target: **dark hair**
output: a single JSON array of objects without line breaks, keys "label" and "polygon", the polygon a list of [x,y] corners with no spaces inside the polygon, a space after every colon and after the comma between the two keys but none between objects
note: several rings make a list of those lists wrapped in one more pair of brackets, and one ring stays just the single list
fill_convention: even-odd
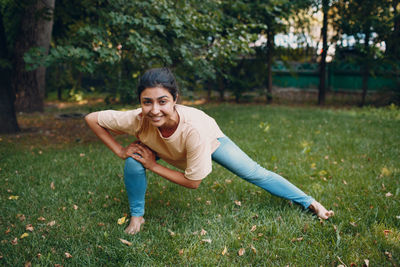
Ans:
[{"label": "dark hair", "polygon": [[147,70],[141,77],[138,85],[137,94],[140,102],[140,97],[142,92],[147,88],[160,87],[167,89],[172,96],[175,101],[178,94],[178,89],[175,78],[171,71],[165,67],[163,68],[155,68]]}]

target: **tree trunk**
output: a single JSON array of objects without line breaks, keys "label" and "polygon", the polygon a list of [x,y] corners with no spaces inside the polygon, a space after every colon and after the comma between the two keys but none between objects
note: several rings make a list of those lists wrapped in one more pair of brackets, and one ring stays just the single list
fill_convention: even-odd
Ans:
[{"label": "tree trunk", "polygon": [[366,54],[364,60],[364,64],[362,70],[362,95],[361,106],[364,106],[365,104],[368,87],[368,83],[370,68],[370,51],[369,42],[371,33],[370,30],[369,26],[367,25],[365,32],[364,45]]},{"label": "tree trunk", "polygon": [[272,68],[273,60],[274,40],[275,35],[274,30],[269,27],[267,31],[267,77],[267,81],[266,86],[267,84],[266,102],[267,104],[272,102]]},{"label": "tree trunk", "polygon": [[392,8],[393,12],[392,16],[394,21],[394,25],[393,30],[389,36],[388,40],[385,41],[387,47],[386,52],[387,55],[392,58],[395,59],[399,60],[400,58],[400,45],[399,47],[400,39],[400,15],[398,11],[397,12],[397,7],[400,3],[400,1],[398,0],[393,0],[392,3]]},{"label": "tree trunk", "polygon": [[12,85],[16,94],[16,100],[15,105],[17,110],[29,112],[38,111],[43,111],[43,104],[45,92],[45,74],[46,70],[43,66],[33,71],[26,71],[25,63],[23,59],[24,54],[32,47],[42,47],[47,55],[48,52],[53,24],[53,13],[55,0],[37,0],[32,2],[25,1],[26,5],[24,9],[21,21],[20,30],[16,40],[14,52],[14,70],[12,78]]},{"label": "tree trunk", "polygon": [[329,7],[329,0],[324,0],[322,1],[323,17],[323,25],[321,35],[322,33],[323,41],[323,47],[321,55],[320,68],[320,80],[318,98],[318,104],[320,105],[324,105],[325,103],[326,89],[326,59],[328,47],[327,42],[327,32],[328,20],[327,22]]},{"label": "tree trunk", "polygon": [[[0,67],[0,134],[9,133],[15,133],[19,131],[18,125],[14,108],[14,103],[15,95],[10,84],[10,78],[11,66],[7,66],[3,63]],[[0,10],[0,60],[7,62],[9,61],[8,57],[9,53],[8,52],[6,39],[5,32],[3,24],[3,18]]]},{"label": "tree trunk", "polygon": [[218,82],[219,88],[218,87],[219,93],[219,101],[224,102],[225,100],[225,96],[224,98],[225,94],[225,78],[221,75],[222,76],[218,78]]}]

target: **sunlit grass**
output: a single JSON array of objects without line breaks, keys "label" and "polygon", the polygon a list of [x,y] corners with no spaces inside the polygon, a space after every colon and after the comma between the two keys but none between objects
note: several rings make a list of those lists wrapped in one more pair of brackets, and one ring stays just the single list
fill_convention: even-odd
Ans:
[{"label": "sunlit grass", "polygon": [[[77,131],[71,142],[49,135],[43,140],[25,133],[18,136],[1,136],[0,147],[0,258],[0,265],[20,266],[28,262],[42,266],[64,265],[115,266],[215,265],[230,266],[257,265],[336,266],[341,264],[361,266],[368,259],[370,266],[389,266],[400,262],[400,176],[400,117],[398,108],[336,110],[330,109],[227,105],[209,105],[201,108],[216,119],[223,131],[254,159],[267,168],[283,175],[296,185],[336,212],[335,217],[321,224],[317,218],[297,205],[291,205],[288,201],[275,197],[244,181],[217,165],[197,190],[191,190],[172,184],[149,172],[144,231],[135,236],[126,235],[123,231],[126,226],[117,224],[118,219],[127,215],[128,205],[123,183],[123,163],[92,136]],[[121,243],[120,238],[131,242],[131,247]],[[122,136],[119,141],[126,143],[131,139]],[[245,251],[241,257],[237,254],[242,247]],[[31,223],[34,231],[26,229]],[[26,122],[25,114],[19,119]],[[55,120],[52,115],[45,120]],[[21,239],[24,233],[30,234]],[[68,128],[62,129],[67,134]]]}]

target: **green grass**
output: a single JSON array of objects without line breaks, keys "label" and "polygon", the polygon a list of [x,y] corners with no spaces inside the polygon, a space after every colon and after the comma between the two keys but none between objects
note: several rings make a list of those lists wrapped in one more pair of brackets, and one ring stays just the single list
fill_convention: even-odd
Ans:
[{"label": "green grass", "polygon": [[[209,105],[201,108],[216,119],[223,131],[253,158],[266,168],[276,171],[329,208],[335,209],[336,216],[321,224],[317,218],[297,205],[292,205],[286,200],[275,197],[244,181],[217,165],[196,191],[180,187],[150,173],[148,179],[145,225],[143,231],[133,237],[122,232],[127,225],[118,225],[117,220],[128,213],[128,204],[123,185],[123,162],[92,136],[87,128],[68,133],[69,126],[53,136],[44,131],[29,132],[14,136],[0,136],[0,266],[20,266],[30,261],[33,266],[52,266],[59,264],[66,266],[171,266],[175,265],[214,266],[250,265],[273,266],[336,266],[340,264],[362,266],[368,259],[370,266],[385,266],[400,265],[400,112],[398,108],[331,109],[282,107],[255,105]],[[60,125],[51,114],[47,117],[20,115],[19,120],[29,127],[29,121]],[[120,141],[126,144],[133,139],[121,136]],[[130,241],[131,247],[121,243],[120,238]],[[33,224],[33,232],[26,230],[27,224]],[[243,256],[237,255],[240,248],[246,249]],[[63,135],[71,135],[70,139],[63,139]],[[64,256],[67,251],[73,258]],[[16,237],[18,244],[11,244]],[[25,231],[29,236],[21,238]],[[8,199],[16,195],[19,199]],[[240,207],[234,201],[241,201]]]}]

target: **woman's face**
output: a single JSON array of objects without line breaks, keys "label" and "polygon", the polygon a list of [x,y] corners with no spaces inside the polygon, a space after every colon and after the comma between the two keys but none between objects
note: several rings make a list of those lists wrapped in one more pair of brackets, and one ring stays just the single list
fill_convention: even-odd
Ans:
[{"label": "woman's face", "polygon": [[154,126],[159,128],[168,127],[174,127],[176,122],[177,114],[174,107],[176,103],[176,101],[168,90],[162,87],[152,87],[146,89],[142,91],[140,98],[143,116],[149,119],[150,123]]}]

